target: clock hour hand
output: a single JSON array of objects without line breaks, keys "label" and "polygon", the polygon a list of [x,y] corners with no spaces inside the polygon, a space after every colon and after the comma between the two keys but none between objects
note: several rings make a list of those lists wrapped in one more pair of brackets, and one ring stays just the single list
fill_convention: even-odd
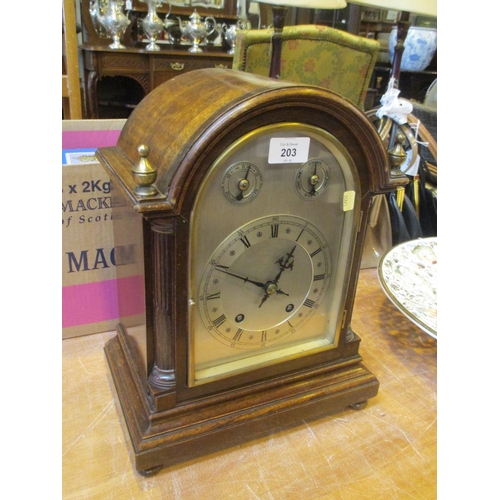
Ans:
[{"label": "clock hour hand", "polygon": [[243,280],[244,282],[248,282],[257,286],[261,288],[265,288],[267,284],[251,280],[247,277],[244,277],[230,272],[220,268],[216,267],[216,271],[217,270],[221,272],[237,278]]},{"label": "clock hour hand", "polygon": [[266,293],[262,299],[261,304],[260,302],[259,308],[263,305],[266,300],[268,299],[269,295]]},{"label": "clock hour hand", "polygon": [[263,304],[271,295],[278,294],[289,296],[289,294],[277,288],[277,286],[276,282],[270,282],[265,285],[265,294],[259,306],[259,309]]}]

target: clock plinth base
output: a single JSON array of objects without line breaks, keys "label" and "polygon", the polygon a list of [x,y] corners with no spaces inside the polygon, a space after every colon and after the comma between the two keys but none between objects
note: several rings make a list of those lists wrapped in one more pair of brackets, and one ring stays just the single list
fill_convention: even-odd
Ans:
[{"label": "clock plinth base", "polygon": [[298,424],[305,420],[310,420],[339,412],[349,408],[363,408],[368,399],[377,395],[379,383],[375,376],[362,365],[360,356],[356,355],[291,374],[253,383],[236,391],[230,390],[207,397],[180,402],[173,408],[166,410],[156,410],[151,402],[147,382],[142,380],[127,346],[127,337],[124,329],[118,328],[117,335],[106,344],[105,352],[132,446],[132,452],[135,468],[142,475],[151,476],[164,468],[216,452]]}]

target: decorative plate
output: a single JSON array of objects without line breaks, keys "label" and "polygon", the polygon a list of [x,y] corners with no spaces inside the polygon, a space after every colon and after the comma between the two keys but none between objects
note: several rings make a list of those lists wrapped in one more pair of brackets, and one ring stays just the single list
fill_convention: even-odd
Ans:
[{"label": "decorative plate", "polygon": [[409,241],[396,246],[386,253],[379,262],[378,271],[378,277],[381,285],[387,296],[402,313],[425,332],[431,336],[437,339],[437,236]]}]

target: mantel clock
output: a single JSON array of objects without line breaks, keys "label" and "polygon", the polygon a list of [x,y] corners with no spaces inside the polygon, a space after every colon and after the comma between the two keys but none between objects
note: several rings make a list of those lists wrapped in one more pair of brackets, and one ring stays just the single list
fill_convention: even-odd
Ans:
[{"label": "mantel clock", "polygon": [[116,147],[98,149],[98,158],[112,179],[116,261],[119,303],[144,304],[144,315],[123,318],[104,349],[132,443],[136,469],[145,476],[172,464],[242,442],[301,421],[353,407],[361,407],[378,392],[378,380],[361,363],[358,336],[349,328],[371,196],[395,188],[384,147],[370,121],[353,104],[325,89],[266,78],[232,70],[205,69],[178,76],[156,89],[139,104],[124,126]]}]

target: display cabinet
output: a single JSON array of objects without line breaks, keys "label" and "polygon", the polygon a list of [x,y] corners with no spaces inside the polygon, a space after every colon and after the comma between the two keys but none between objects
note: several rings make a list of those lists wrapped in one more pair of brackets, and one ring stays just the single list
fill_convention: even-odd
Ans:
[{"label": "display cabinet", "polygon": [[[194,70],[208,68],[230,68],[232,64],[232,55],[228,54],[228,47],[221,43],[203,47],[203,52],[193,54],[189,52],[189,46],[181,43],[175,45],[167,41],[165,32],[159,41],[160,51],[146,51],[146,41],[142,39],[140,25],[148,10],[146,3],[135,0],[130,1],[131,9],[126,11],[130,23],[121,39],[125,49],[110,49],[112,39],[92,20],[91,11],[100,5],[105,6],[109,0],[100,0],[99,5],[89,0],[81,0],[80,4],[84,43],[81,47],[83,58],[86,117],[90,119],[107,118],[127,118],[140,100],[161,84],[173,77]],[[194,9],[204,18],[211,16],[219,26],[235,24],[237,19],[237,0],[187,0],[176,5],[162,4],[157,10],[159,18],[164,20],[167,15],[176,22],[188,20]]]},{"label": "display cabinet", "polygon": [[[199,54],[191,54],[185,49],[176,49],[171,46],[163,46],[161,51],[155,52],[149,52],[142,48],[133,47],[120,50],[111,50],[107,46],[93,45],[84,45],[82,49],[84,57],[85,89],[86,94],[87,114],[89,119],[106,118],[126,118],[143,97],[163,83],[173,77],[196,69],[213,68],[231,68],[233,56],[219,49],[207,50]],[[109,87],[106,81],[110,76],[114,80],[111,85],[113,89],[112,93],[107,92]]]}]

